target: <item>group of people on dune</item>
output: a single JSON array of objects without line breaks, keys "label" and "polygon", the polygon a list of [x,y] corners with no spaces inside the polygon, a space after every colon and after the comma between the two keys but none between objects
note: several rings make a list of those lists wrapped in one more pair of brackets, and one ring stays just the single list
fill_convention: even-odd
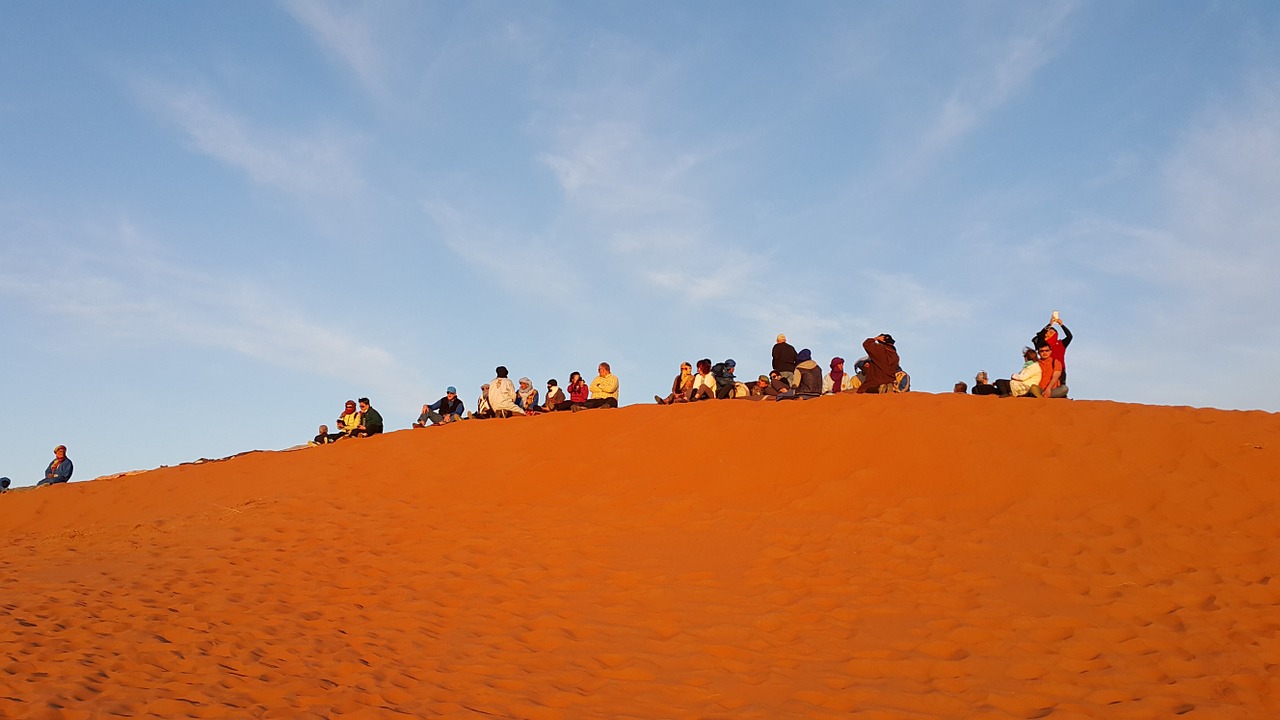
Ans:
[{"label": "group of people on dune", "polygon": [[[825,374],[807,347],[797,351],[781,333],[772,349],[772,366],[768,374],[746,382],[738,380],[736,360],[729,359],[716,363],[705,357],[696,363],[683,362],[667,396],[654,395],[654,402],[663,405],[730,399],[783,401],[808,399],[835,393],[898,393],[910,391],[912,377],[902,368],[895,340],[890,333],[881,333],[862,342],[865,353],[847,372],[845,358],[833,357]],[[589,384],[578,371],[570,374],[567,386],[561,388],[555,378],[548,379],[544,396],[527,376],[513,382],[505,365],[495,368],[495,378],[482,385],[474,410],[468,411],[454,386],[448,386],[445,395],[435,402],[423,405],[413,428],[435,427],[464,420],[532,416],[545,413],[619,407],[619,380],[604,361]],[[1066,397],[1065,349],[1073,337],[1055,311],[1050,322],[1033,339],[1034,348],[1024,348],[1025,366],[1008,378],[990,382],[986,371],[978,372],[972,394],[1008,397],[1030,396],[1052,398]],[[383,432],[383,420],[366,398],[347,402],[334,434],[323,424],[311,444],[325,444],[349,437],[366,437]],[[956,383],[955,393],[969,392],[966,382]]]},{"label": "group of people on dune", "polygon": [[965,382],[956,382],[954,393],[970,392],[975,395],[986,395],[1009,397],[1066,398],[1069,392],[1065,364],[1065,352],[1072,339],[1071,331],[1062,323],[1059,313],[1055,311],[1052,315],[1049,323],[1032,338],[1032,346],[1023,348],[1023,367],[1008,378],[1001,378],[991,382],[986,371],[978,371],[973,388],[969,391]]}]

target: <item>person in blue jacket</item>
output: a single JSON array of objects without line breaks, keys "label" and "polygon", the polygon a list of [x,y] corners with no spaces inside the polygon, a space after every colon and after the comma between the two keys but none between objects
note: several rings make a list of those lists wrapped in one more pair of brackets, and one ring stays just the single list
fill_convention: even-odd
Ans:
[{"label": "person in blue jacket", "polygon": [[47,467],[44,478],[38,482],[36,486],[43,486],[69,482],[73,472],[73,464],[66,454],[66,448],[63,444],[54,449],[54,458]]},{"label": "person in blue jacket", "polygon": [[433,424],[442,424],[459,420],[465,416],[465,410],[462,400],[457,396],[456,387],[449,386],[446,391],[446,395],[435,403],[424,405],[421,414],[412,427],[419,428],[426,427],[428,421]]}]

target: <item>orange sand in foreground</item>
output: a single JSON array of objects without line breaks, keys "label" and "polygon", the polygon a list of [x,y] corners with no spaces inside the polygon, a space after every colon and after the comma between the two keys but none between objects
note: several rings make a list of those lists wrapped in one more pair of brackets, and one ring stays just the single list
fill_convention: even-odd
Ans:
[{"label": "orange sand in foreground", "polygon": [[735,402],[625,408],[400,432],[369,439],[1,496],[0,717],[383,718],[809,718],[1260,718],[1280,715],[1280,511],[1276,503],[1280,417],[1262,413],[914,394],[903,396],[847,396],[786,404]]}]

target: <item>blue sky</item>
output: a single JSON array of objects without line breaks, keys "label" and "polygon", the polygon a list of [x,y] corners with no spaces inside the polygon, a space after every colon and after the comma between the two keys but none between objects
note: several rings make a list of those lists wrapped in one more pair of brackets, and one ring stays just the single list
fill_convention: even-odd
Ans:
[{"label": "blue sky", "polygon": [[981,369],[1002,377],[1020,368],[1019,350],[1056,308],[1077,336],[1067,356],[1073,397],[1280,411],[1280,344],[1271,315],[1280,298],[1280,5],[1273,2],[528,2],[53,2],[0,4],[0,367],[13,417],[0,447],[0,472],[22,486],[38,480],[55,444],[68,444],[78,479],[305,441],[348,400],[366,394],[396,430],[452,383],[470,406],[498,363],[542,385],[607,359],[621,379],[624,405],[665,393],[681,360],[735,358],[746,376],[764,371],[777,332],[826,360],[858,357],[865,337],[891,331],[918,390],[944,392]]}]

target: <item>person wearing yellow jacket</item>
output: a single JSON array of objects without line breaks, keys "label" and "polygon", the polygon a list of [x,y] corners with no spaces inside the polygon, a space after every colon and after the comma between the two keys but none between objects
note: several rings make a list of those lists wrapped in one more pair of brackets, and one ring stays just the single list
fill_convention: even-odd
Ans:
[{"label": "person wearing yellow jacket", "polygon": [[619,394],[619,379],[611,373],[611,368],[607,362],[601,362],[598,367],[598,376],[590,383],[590,396],[585,404],[587,408],[611,407],[618,408]]}]

